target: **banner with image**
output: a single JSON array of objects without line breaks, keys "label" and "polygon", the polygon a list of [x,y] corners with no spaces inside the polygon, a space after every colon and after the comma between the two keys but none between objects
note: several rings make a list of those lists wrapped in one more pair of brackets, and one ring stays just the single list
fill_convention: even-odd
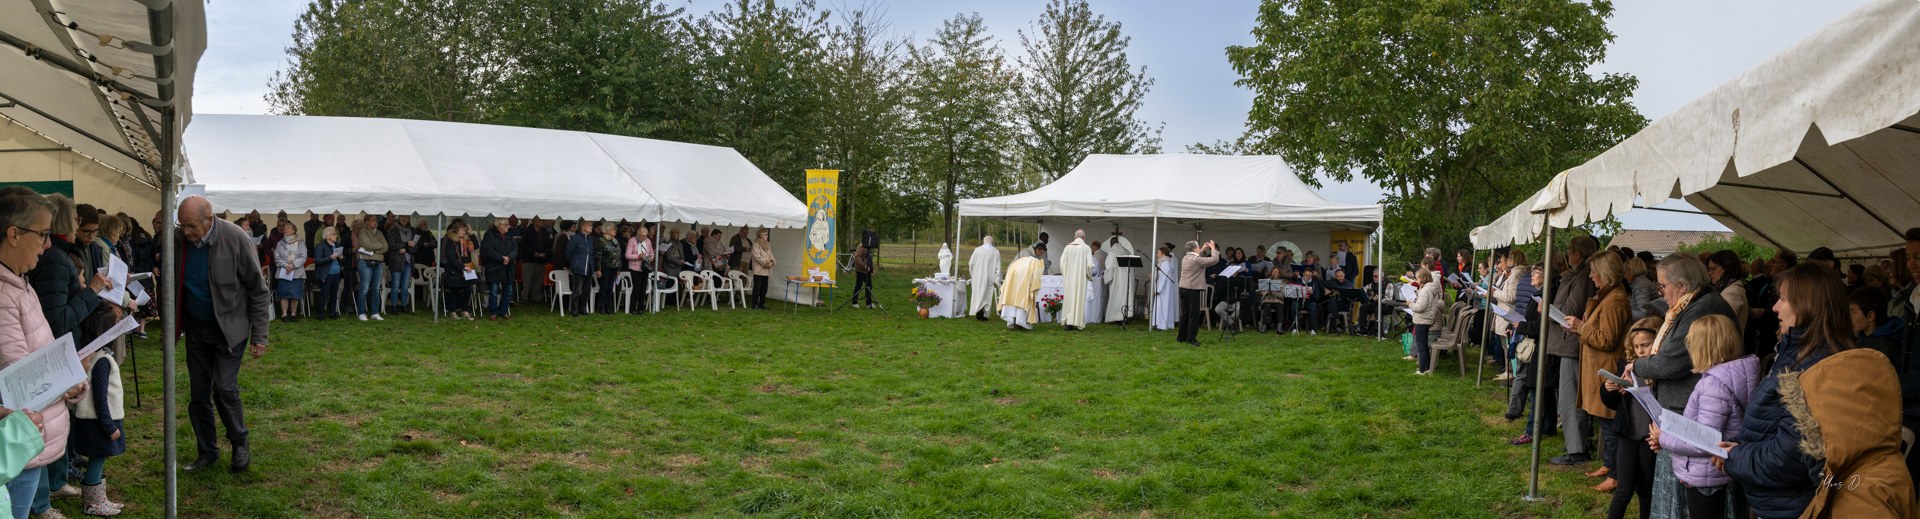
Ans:
[{"label": "banner with image", "polygon": [[837,227],[836,216],[837,210],[838,170],[807,170],[805,178],[808,218],[806,244],[803,255],[801,276],[806,279],[805,287],[834,287],[837,267],[836,245]]}]

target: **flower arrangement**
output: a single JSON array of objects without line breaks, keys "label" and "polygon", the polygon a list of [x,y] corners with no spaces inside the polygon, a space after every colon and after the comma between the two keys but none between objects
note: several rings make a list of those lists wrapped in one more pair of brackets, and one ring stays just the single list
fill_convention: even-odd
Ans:
[{"label": "flower arrangement", "polygon": [[941,301],[939,294],[931,290],[919,287],[915,287],[912,291],[912,299],[916,306],[922,309],[929,309],[938,305]]},{"label": "flower arrangement", "polygon": [[1049,295],[1041,298],[1042,309],[1057,320],[1058,315],[1062,308],[1064,298],[1060,295]]}]

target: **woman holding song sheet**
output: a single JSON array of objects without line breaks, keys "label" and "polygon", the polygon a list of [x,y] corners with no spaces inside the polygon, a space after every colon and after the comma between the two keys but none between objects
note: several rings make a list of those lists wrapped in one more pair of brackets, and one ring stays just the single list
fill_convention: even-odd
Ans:
[{"label": "woman holding song sheet", "polygon": [[[0,250],[0,367],[10,364],[42,348],[50,346],[56,337],[40,306],[38,295],[23,275],[39,266],[42,251],[50,249],[53,224],[53,205],[38,194],[9,192],[0,195]],[[69,425],[69,418],[65,405],[56,403],[35,420],[42,424],[43,436],[41,449],[6,486],[13,518],[26,519],[38,493],[48,486],[46,467],[65,455]],[[69,401],[82,393],[84,383],[67,390],[64,396]],[[37,414],[27,410],[30,418]],[[0,450],[12,452],[12,447]]]}]

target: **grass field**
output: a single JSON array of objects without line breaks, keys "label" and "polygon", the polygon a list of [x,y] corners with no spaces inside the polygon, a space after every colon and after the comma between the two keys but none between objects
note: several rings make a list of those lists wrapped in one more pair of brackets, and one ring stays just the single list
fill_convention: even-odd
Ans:
[{"label": "grass field", "polygon": [[[1203,335],[1204,349],[1175,345],[1169,332],[1123,331],[1102,325],[1078,334],[1049,328],[1017,334],[994,322],[917,319],[906,299],[908,275],[883,274],[883,311],[729,310],[564,319],[526,308],[512,322],[431,322],[425,315],[396,317],[382,323],[305,321],[273,327],[273,349],[264,360],[247,360],[242,377],[255,460],[251,473],[181,476],[183,517],[632,517],[636,516],[931,517],[1588,517],[1599,515],[1603,501],[1575,471],[1543,468],[1545,502],[1524,502],[1527,450],[1504,444],[1519,428],[1499,418],[1505,389],[1459,379],[1449,358],[1436,376],[1415,377],[1396,340],[1262,335],[1221,343],[1216,332]],[[109,480],[134,517],[159,517],[162,503],[159,345],[138,343],[143,399],[128,421],[130,453],[109,463]],[[181,412],[181,463],[192,459],[192,434]]]}]

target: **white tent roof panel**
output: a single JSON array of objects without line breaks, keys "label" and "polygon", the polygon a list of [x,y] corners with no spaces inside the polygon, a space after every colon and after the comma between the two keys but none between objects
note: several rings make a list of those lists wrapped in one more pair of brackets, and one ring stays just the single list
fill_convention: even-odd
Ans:
[{"label": "white tent roof panel", "polygon": [[208,198],[219,210],[369,213],[400,211],[424,214],[569,217],[684,222],[793,228],[804,225],[805,207],[732,149],[571,131],[394,119],[290,116],[202,115],[188,132],[186,147],[191,181],[204,186]]},{"label": "white tent roof panel", "polygon": [[962,200],[958,206],[962,217],[1119,219],[1124,218],[1160,218],[1169,220],[1322,222],[1344,224],[1348,227],[1373,229],[1384,215],[1379,205],[1345,205],[1332,203],[1304,184],[1278,156],[1160,155],[1090,155],[1076,167],[1052,183],[1027,193],[991,198]]}]

